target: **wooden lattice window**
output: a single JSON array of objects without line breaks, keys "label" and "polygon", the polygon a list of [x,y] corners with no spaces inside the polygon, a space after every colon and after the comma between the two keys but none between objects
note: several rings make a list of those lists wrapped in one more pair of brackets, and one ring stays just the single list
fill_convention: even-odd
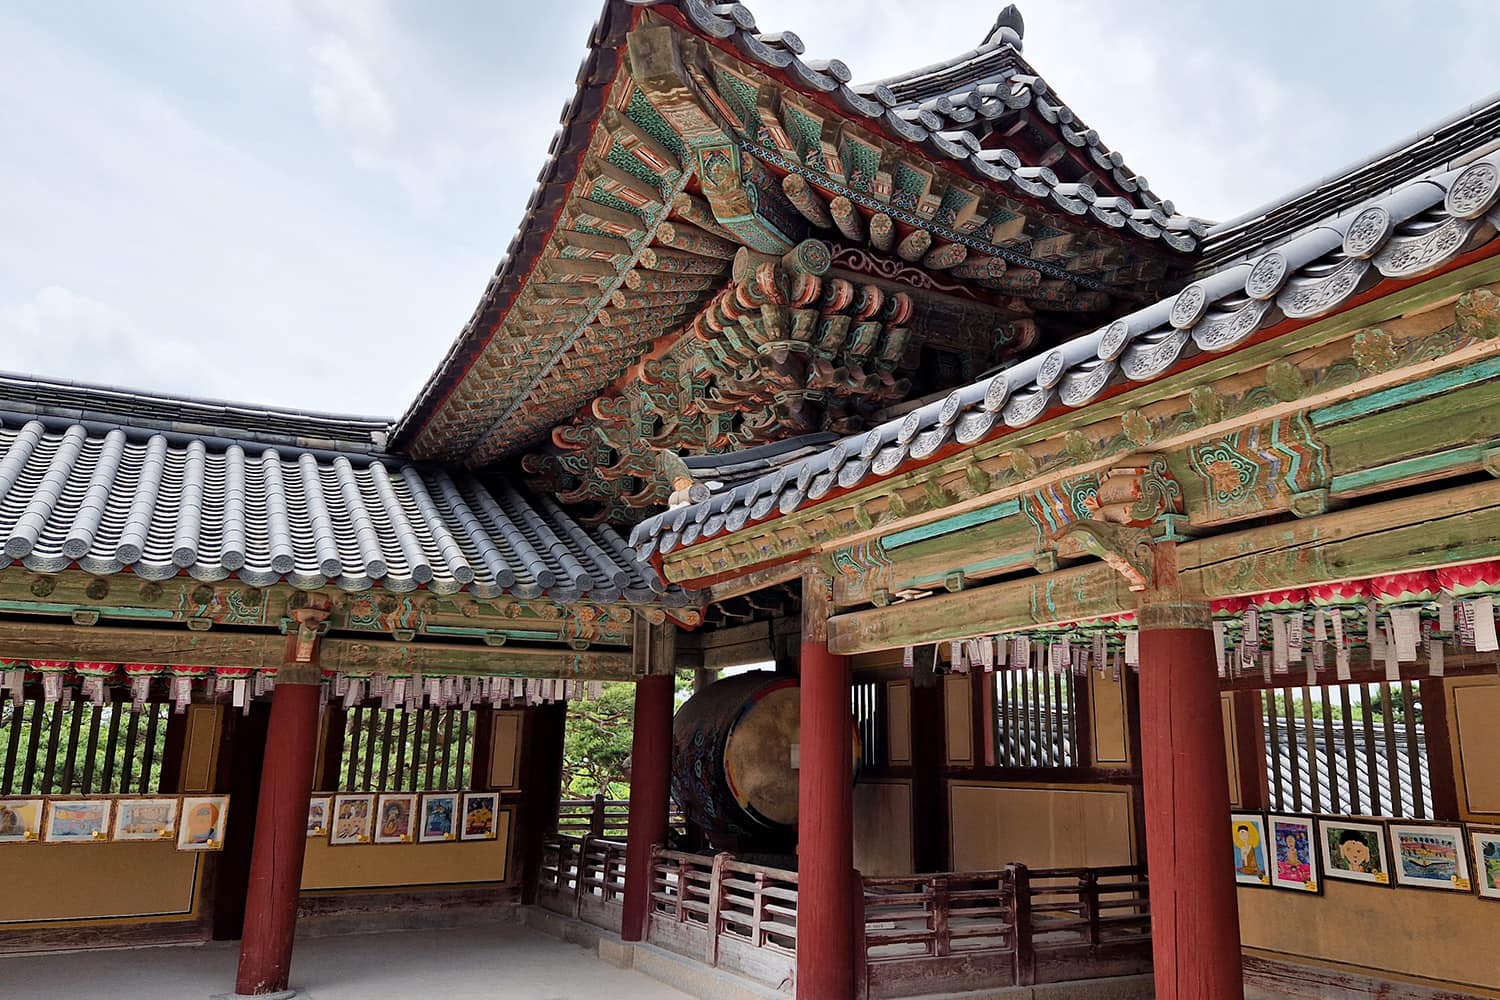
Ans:
[{"label": "wooden lattice window", "polygon": [[147,703],[134,712],[128,702],[108,702],[100,705],[74,700],[49,704],[40,697],[28,697],[18,704],[7,698],[0,709],[0,795],[101,794],[150,794],[160,791],[171,703]]},{"label": "wooden lattice window", "polygon": [[1004,767],[1070,767],[1077,763],[1076,691],[1072,673],[1033,667],[1002,669],[993,673],[995,688],[995,711],[993,717],[996,765]]},{"label": "wooden lattice window", "polygon": [[1421,819],[1433,818],[1430,771],[1419,684],[1409,681],[1266,689],[1262,696],[1268,800],[1272,810]]},{"label": "wooden lattice window", "polygon": [[356,707],[347,712],[341,761],[338,776],[338,790],[371,792],[464,789],[469,788],[475,711],[458,709],[423,709]]},{"label": "wooden lattice window", "polygon": [[885,706],[881,694],[879,682],[858,682],[852,686],[852,698],[853,712],[861,742],[861,769],[880,768],[886,761],[886,731]]}]

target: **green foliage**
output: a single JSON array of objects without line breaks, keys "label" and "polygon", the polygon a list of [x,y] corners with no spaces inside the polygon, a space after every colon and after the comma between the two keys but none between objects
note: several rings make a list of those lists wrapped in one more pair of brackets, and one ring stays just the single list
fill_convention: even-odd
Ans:
[{"label": "green foliage", "polygon": [[[562,797],[567,798],[588,798],[602,793],[606,798],[621,799],[629,797],[628,769],[632,746],[635,690],[634,682],[605,683],[599,698],[569,701],[564,745]],[[680,672],[675,677],[674,703],[678,707],[694,693],[692,673]]]},{"label": "green foliage", "polygon": [[[76,720],[77,729],[72,772],[72,793],[139,791],[143,768],[150,768],[146,783],[147,791],[155,791],[164,755],[170,705],[150,703],[142,713],[130,713],[128,704],[119,702],[100,706],[74,700],[66,709],[29,698],[18,707],[7,698],[0,707],[0,775],[9,775],[13,794],[23,794],[34,738],[36,756],[30,770],[31,794],[62,794],[62,779],[67,768],[68,748]],[[113,718],[119,716],[113,766],[109,766],[111,787],[102,786],[107,765],[108,735]],[[46,767],[55,719],[57,735],[51,782],[46,781]],[[158,712],[158,722],[151,746],[147,746],[148,712]],[[99,723],[90,767],[88,748],[96,717]],[[120,787],[127,766],[132,780],[129,789]],[[14,731],[18,729],[13,760],[9,755]],[[81,786],[85,772],[91,776],[90,788]],[[129,739],[132,728],[136,731],[134,740]]]}]

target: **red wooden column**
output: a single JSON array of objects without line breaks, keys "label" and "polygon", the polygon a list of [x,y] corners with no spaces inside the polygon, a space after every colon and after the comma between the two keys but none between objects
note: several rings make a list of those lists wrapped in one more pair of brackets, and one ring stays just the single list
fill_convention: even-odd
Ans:
[{"label": "red wooden column", "polygon": [[796,994],[800,1000],[852,1000],[854,993],[854,899],[852,821],[851,675],[847,657],[830,654],[826,640],[830,582],[819,572],[804,573],[802,637],[800,667],[800,700]]},{"label": "red wooden column", "polygon": [[[645,938],[650,910],[652,847],[665,843],[668,831],[674,688],[672,630],[664,628],[636,629],[636,657],[644,655],[648,670],[653,671],[637,680],[632,741],[627,847],[621,937],[625,941],[641,941]],[[644,634],[647,650],[639,649]]]},{"label": "red wooden column", "polygon": [[317,662],[317,627],[327,616],[327,598],[308,594],[307,607],[292,609],[300,627],[288,637],[287,657],[278,674],[267,735],[258,802],[236,991],[237,995],[252,996],[280,993],[287,990],[306,840],[306,823],[317,751],[320,677]]},{"label": "red wooden column", "polygon": [[1208,609],[1203,603],[1146,602],[1140,610],[1140,662],[1141,746],[1150,890],[1156,999],[1165,1000],[1242,1000],[1244,994],[1237,903],[1229,836],[1229,794],[1216,659]]}]

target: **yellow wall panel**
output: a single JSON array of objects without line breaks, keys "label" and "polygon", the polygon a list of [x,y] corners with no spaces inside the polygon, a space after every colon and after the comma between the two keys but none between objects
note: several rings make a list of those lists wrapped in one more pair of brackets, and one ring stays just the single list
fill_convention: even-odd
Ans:
[{"label": "yellow wall panel", "polygon": [[1440,983],[1500,990],[1500,966],[1494,949],[1499,904],[1467,893],[1394,889],[1325,879],[1323,896],[1243,887],[1238,892],[1243,946],[1274,957],[1353,966],[1376,978],[1389,978],[1392,974],[1427,978]]},{"label": "yellow wall panel", "polygon": [[0,925],[33,922],[131,917],[137,920],[187,918],[193,914],[201,854],[177,851],[173,843],[142,842],[138,843],[10,844],[0,848]]},{"label": "yellow wall panel", "polygon": [[1122,766],[1129,764],[1129,745],[1127,737],[1124,674],[1117,680],[1108,672],[1090,671],[1090,702],[1092,713],[1093,755],[1095,764],[1102,766]]},{"label": "yellow wall panel", "polygon": [[222,705],[189,705],[186,710],[186,732],[182,773],[180,790],[187,794],[212,792],[220,729],[220,716]]},{"label": "yellow wall panel", "polygon": [[1450,709],[1451,731],[1453,738],[1455,769],[1459,780],[1461,803],[1469,817],[1492,822],[1500,815],[1500,724],[1500,678],[1492,677],[1453,678],[1446,681]]},{"label": "yellow wall panel", "polygon": [[890,681],[886,686],[887,730],[887,764],[895,766],[907,766],[911,764],[911,684],[908,680]]},{"label": "yellow wall panel", "polygon": [[493,715],[491,753],[489,771],[489,788],[514,791],[519,785],[519,763],[523,713],[518,710],[496,710]]},{"label": "yellow wall panel", "polygon": [[495,840],[400,844],[368,844],[331,846],[325,838],[307,839],[302,885],[303,891],[430,885],[506,881],[509,874],[509,842],[514,810],[502,808],[497,817],[499,837]]},{"label": "yellow wall panel", "polygon": [[946,746],[946,762],[951,765],[967,766],[974,764],[974,748],[972,714],[972,684],[968,675],[958,674],[943,675]]},{"label": "yellow wall panel", "polygon": [[1233,693],[1225,692],[1220,694],[1223,730],[1225,737],[1226,764],[1230,795],[1230,804],[1237,808],[1242,806],[1243,794],[1239,764],[1238,737]]},{"label": "yellow wall panel", "polygon": [[994,869],[1016,861],[1036,868],[1127,865],[1134,862],[1131,788],[1121,786],[1043,786],[966,782],[950,784],[952,865],[957,871]]},{"label": "yellow wall panel", "polygon": [[910,781],[861,781],[855,785],[853,796],[853,819],[855,835],[854,865],[862,874],[873,876],[903,875],[912,873],[912,818]]}]

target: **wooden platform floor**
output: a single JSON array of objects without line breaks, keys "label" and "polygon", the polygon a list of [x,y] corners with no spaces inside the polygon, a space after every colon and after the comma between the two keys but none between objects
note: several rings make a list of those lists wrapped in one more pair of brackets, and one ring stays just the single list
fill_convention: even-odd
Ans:
[{"label": "wooden platform floor", "polygon": [[[491,925],[467,929],[403,932],[303,939],[297,944],[292,967],[292,985],[308,991],[312,1000],[405,1000],[436,997],[459,1000],[689,1000],[687,996],[635,971],[615,969],[586,950],[518,925]],[[215,943],[197,947],[168,947],[0,958],[0,995],[9,1000],[147,1000],[200,1000],[233,989],[238,943]]]}]

